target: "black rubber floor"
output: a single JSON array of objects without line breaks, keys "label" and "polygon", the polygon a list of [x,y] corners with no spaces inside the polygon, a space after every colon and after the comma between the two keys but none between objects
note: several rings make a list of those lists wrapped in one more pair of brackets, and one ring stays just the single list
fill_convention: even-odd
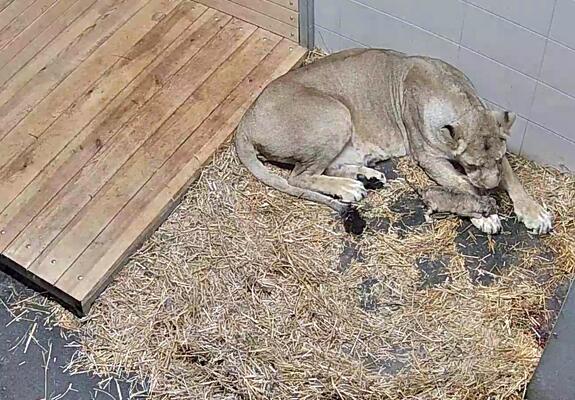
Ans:
[{"label": "black rubber floor", "polygon": [[575,400],[575,394],[575,286],[572,284],[562,309],[559,315],[550,339],[545,348],[542,358],[528,389],[527,398],[531,400]]},{"label": "black rubber floor", "polygon": [[[51,325],[47,319],[49,314],[47,309],[29,310],[25,313],[13,305],[35,293],[0,271],[0,400],[71,400],[114,399],[121,400],[146,398],[142,395],[130,395],[130,384],[124,380],[100,378],[87,374],[72,375],[65,370],[65,366],[75,352],[76,343],[73,335]],[[139,389],[134,387],[133,393],[137,393]]]}]

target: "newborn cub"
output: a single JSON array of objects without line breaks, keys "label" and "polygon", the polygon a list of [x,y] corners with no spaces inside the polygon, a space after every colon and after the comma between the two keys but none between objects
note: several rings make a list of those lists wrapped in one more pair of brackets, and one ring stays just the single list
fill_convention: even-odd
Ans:
[{"label": "newborn cub", "polygon": [[487,217],[497,213],[497,207],[494,199],[487,196],[480,196],[473,194],[458,192],[442,187],[434,186],[418,190],[422,200],[428,209],[425,216],[428,222],[430,219],[430,215],[435,212],[441,212],[450,213],[465,217],[476,218]]}]

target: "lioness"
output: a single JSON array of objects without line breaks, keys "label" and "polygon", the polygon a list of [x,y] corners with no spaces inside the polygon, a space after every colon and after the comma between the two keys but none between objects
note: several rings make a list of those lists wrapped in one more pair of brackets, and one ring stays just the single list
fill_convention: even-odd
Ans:
[{"label": "lioness", "polygon": [[[326,57],[309,65],[292,71],[272,82],[247,111],[238,127],[235,140],[237,154],[245,166],[262,182],[280,191],[309,200],[325,204],[341,213],[345,212],[350,203],[359,202],[367,193],[360,179],[385,181],[385,175],[372,168],[376,162],[395,157],[411,155],[432,179],[441,186],[464,193],[477,194],[485,190],[501,187],[508,192],[513,202],[515,213],[528,229],[540,234],[549,232],[552,226],[552,216],[530,197],[512,170],[506,156],[506,141],[516,117],[512,112],[490,111],[477,94],[471,82],[461,71],[441,60],[381,49],[350,49]],[[501,228],[500,218],[495,214],[487,217],[471,218],[472,223],[484,233],[497,233]],[[262,160],[294,165],[288,180],[273,174],[262,164]]]}]

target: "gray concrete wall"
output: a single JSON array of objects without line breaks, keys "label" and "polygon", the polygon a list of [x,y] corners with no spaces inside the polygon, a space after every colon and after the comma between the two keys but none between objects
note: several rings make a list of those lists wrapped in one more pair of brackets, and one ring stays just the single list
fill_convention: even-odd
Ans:
[{"label": "gray concrete wall", "polygon": [[575,114],[575,0],[315,0],[315,30],[316,46],[330,52],[352,47],[371,47],[390,48],[412,54],[425,54],[443,59],[462,69],[474,83],[480,93],[492,106],[515,111],[519,116],[510,141],[510,149],[531,159],[575,172],[575,128],[570,120]]}]

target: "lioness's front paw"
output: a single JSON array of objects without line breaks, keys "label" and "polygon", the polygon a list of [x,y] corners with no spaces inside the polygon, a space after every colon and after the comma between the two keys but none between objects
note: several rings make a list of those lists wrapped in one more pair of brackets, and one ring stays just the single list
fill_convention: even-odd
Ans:
[{"label": "lioness's front paw", "polygon": [[502,227],[500,219],[497,214],[493,214],[488,217],[476,218],[471,218],[471,221],[474,226],[483,232],[489,234],[495,234],[501,231]]},{"label": "lioness's front paw", "polygon": [[336,196],[341,199],[342,202],[349,203],[358,202],[364,198],[368,194],[362,183],[354,180],[346,179],[338,183],[338,187],[336,192]]},{"label": "lioness's front paw", "polygon": [[549,233],[552,229],[553,221],[552,215],[542,207],[535,203],[532,203],[528,205],[523,205],[519,204],[515,206],[515,213],[519,221],[521,221],[532,233],[541,234]]}]

